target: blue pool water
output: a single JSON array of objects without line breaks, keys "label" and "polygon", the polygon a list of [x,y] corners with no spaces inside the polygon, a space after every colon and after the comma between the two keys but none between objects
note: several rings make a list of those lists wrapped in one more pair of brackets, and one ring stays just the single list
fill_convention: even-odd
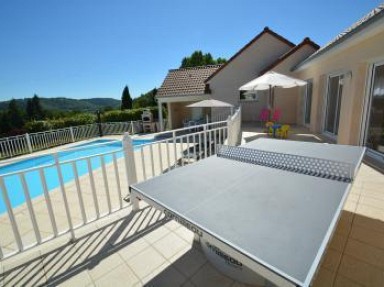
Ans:
[{"label": "blue pool water", "polygon": [[[49,166],[55,162],[54,157],[49,154],[22,160],[11,164],[0,167],[0,175],[4,175],[4,181],[12,207],[17,207],[25,202],[25,197],[23,191],[21,180],[19,175],[7,175],[7,174],[32,168],[40,166],[47,166],[43,170],[46,179],[48,190],[59,187],[59,180],[56,166]],[[116,155],[118,158],[123,156],[122,149],[122,142],[102,139],[74,146],[58,153],[58,157],[62,172],[64,183],[74,180],[74,175],[73,168],[71,163],[61,163],[63,162],[89,156],[117,151]],[[38,169],[25,172],[25,177],[31,198],[37,197],[43,194],[43,188]],[[76,160],[77,173],[81,176],[89,172],[87,162],[84,158],[83,160]],[[101,157],[92,157],[90,161],[92,170],[98,169],[101,165]],[[132,145],[137,146],[151,142],[154,140],[134,140]],[[0,197],[0,214],[6,211],[4,200],[2,194]],[[112,162],[113,156],[109,154],[102,156],[106,163]]]}]

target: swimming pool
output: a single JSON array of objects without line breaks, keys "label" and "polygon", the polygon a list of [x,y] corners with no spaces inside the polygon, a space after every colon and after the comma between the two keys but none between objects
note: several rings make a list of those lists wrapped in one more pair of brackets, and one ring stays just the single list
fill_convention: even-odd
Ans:
[{"label": "swimming pool", "polygon": [[[26,202],[24,194],[20,175],[13,173],[26,170],[25,175],[26,182],[31,198],[35,198],[43,194],[43,187],[40,176],[39,171],[33,168],[38,167],[43,167],[43,172],[46,179],[48,191],[59,187],[59,179],[56,166],[52,166],[55,162],[55,157],[52,153],[22,160],[6,165],[0,167],[0,176],[3,176],[5,185],[12,207],[16,207]],[[115,152],[116,158],[123,157],[122,146],[122,142],[115,140],[100,139],[89,142],[75,145],[57,153],[61,168],[64,182],[67,183],[75,179],[72,163],[64,163],[68,161],[76,160],[76,168],[79,176],[89,173],[87,160],[82,158],[100,154],[105,154],[105,155],[90,158],[91,169],[94,170],[100,168],[102,159],[107,163],[112,162],[113,158],[111,152]],[[148,139],[144,140],[140,139],[135,139],[133,143],[135,149],[141,145],[155,141]],[[0,214],[4,213],[6,209],[3,196],[0,196]]]}]

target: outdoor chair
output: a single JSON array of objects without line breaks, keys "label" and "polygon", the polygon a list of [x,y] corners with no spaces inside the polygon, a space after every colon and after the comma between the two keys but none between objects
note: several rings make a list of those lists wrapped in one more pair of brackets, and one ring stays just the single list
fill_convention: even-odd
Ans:
[{"label": "outdoor chair", "polygon": [[269,119],[269,113],[270,113],[269,109],[265,108],[263,108],[260,113],[259,118],[259,119],[261,122],[263,126],[263,123],[268,121]]},{"label": "outdoor chair", "polygon": [[282,125],[280,129],[277,130],[277,135],[281,138],[286,139],[288,138],[288,134],[290,127],[289,125]]},{"label": "outdoor chair", "polygon": [[281,117],[281,110],[277,108],[276,108],[273,113],[272,120],[274,122],[279,122]]},{"label": "outdoor chair", "polygon": [[265,128],[265,132],[269,135],[273,135],[273,131],[272,127],[274,124],[274,122],[268,121],[267,123],[266,121]]}]

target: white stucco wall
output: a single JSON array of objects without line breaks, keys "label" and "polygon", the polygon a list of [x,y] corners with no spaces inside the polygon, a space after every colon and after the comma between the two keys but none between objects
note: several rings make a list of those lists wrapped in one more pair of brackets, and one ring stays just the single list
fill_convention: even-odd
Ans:
[{"label": "white stucco wall", "polygon": [[372,70],[372,64],[377,62],[384,61],[384,33],[383,29],[384,19],[380,22],[381,26],[377,28],[378,32],[373,35],[369,34],[370,30],[366,29],[360,38],[365,38],[347,42],[343,45],[339,45],[338,49],[334,49],[306,65],[295,72],[296,77],[303,79],[313,79],[313,97],[311,110],[312,114],[310,127],[312,131],[322,133],[323,129],[325,113],[324,113],[326,101],[328,77],[333,74],[344,74],[346,78],[344,82],[341,104],[339,128],[337,139],[337,143],[359,145],[364,127],[362,126],[365,100],[369,94],[370,78],[369,76]]},{"label": "white stucco wall", "polygon": [[[303,120],[304,118],[304,103],[305,87],[297,87],[295,88],[286,89],[276,88],[275,91],[275,107],[280,108],[282,112],[281,117],[281,122],[285,123],[294,124],[304,124]],[[272,69],[273,71],[290,76],[294,76],[291,70],[292,68],[316,51],[314,47],[308,44],[301,47],[294,53]]]},{"label": "white stucco wall", "polygon": [[247,82],[257,77],[262,70],[276,60],[280,56],[292,48],[286,43],[267,33],[265,33],[260,38],[247,48],[209,81],[210,87],[212,91],[212,97],[215,99],[224,101],[237,106],[239,105],[239,93],[238,88]]}]

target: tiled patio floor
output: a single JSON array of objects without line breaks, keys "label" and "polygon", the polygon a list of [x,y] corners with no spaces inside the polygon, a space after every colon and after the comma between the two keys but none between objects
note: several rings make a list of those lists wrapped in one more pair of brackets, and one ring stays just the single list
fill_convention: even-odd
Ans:
[{"label": "tiled patio floor", "polygon": [[[52,242],[0,263],[0,286],[34,286],[38,285],[63,286],[224,286],[244,286],[220,273],[208,263],[199,246],[194,242],[192,233],[173,221],[166,221],[160,213],[149,207],[142,206],[142,210],[134,215],[129,208],[83,228],[77,231],[75,243],[68,243],[68,237],[64,236]],[[384,175],[363,163],[343,212],[342,217],[312,286],[384,286]],[[263,135],[249,127],[245,127],[243,137],[249,140]],[[298,137],[318,141],[322,139],[303,130],[297,132]]]}]

